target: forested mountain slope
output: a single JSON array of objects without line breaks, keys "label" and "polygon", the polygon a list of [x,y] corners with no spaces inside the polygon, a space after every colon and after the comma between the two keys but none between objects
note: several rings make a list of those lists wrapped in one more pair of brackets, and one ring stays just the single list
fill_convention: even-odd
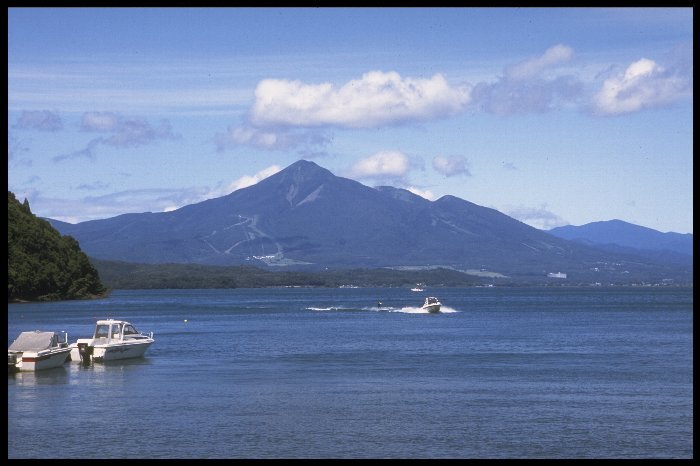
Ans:
[{"label": "forested mountain slope", "polygon": [[20,203],[12,192],[8,192],[8,302],[17,301],[43,301],[94,298],[104,295],[107,290],[100,280],[98,273],[73,237],[63,236],[46,221],[36,217],[31,211],[28,202]]}]

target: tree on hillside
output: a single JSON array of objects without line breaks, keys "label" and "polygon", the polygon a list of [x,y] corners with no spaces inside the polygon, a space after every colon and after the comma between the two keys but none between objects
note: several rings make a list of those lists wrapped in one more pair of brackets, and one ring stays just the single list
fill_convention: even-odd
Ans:
[{"label": "tree on hillside", "polygon": [[37,217],[31,212],[28,200],[20,203],[12,192],[8,191],[8,302],[21,300],[38,301],[81,299],[98,297],[106,294],[106,288],[101,282],[97,270],[93,267],[88,258],[81,250],[77,241],[69,236],[62,236],[48,222]]}]

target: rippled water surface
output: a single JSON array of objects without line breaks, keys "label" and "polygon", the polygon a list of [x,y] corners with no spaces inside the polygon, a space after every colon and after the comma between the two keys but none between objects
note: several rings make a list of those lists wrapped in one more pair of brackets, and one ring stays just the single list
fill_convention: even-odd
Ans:
[{"label": "rippled water surface", "polygon": [[[659,288],[496,288],[428,289],[421,293],[395,288],[184,290],[116,291],[106,300],[8,305],[8,345],[23,330],[66,330],[70,341],[91,335],[95,320],[110,317],[131,321],[140,331],[153,332],[156,341],[142,359],[85,365],[74,362],[45,372],[8,374],[8,458],[691,458],[693,450],[693,289]],[[428,293],[440,297],[444,312],[430,315],[417,309]]]}]

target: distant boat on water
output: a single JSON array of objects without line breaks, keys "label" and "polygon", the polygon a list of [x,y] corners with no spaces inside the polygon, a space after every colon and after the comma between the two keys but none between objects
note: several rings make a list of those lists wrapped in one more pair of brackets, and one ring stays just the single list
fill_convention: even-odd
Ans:
[{"label": "distant boat on water", "polygon": [[437,297],[427,297],[421,309],[428,311],[430,313],[436,313],[440,312],[441,306],[441,304]]}]

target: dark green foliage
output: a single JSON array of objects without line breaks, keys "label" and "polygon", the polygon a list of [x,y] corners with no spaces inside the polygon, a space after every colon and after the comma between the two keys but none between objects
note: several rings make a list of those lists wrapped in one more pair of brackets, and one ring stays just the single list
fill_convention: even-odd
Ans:
[{"label": "dark green foliage", "polygon": [[69,236],[62,236],[46,221],[38,218],[32,214],[27,199],[21,204],[15,197],[13,193],[8,191],[8,301],[44,301],[93,298],[104,295],[107,290],[101,282],[97,271],[90,262],[88,258],[81,250],[77,241]]},{"label": "dark green foliage", "polygon": [[417,271],[401,271],[385,269],[360,269],[330,270],[319,272],[272,272],[249,266],[212,266],[185,264],[140,264],[92,259],[105,283],[111,288],[120,289],[189,289],[216,288],[250,288],[288,286],[313,287],[338,287],[344,285],[409,287],[421,282],[429,286],[469,286],[480,282],[476,278],[454,270],[440,269]]}]

